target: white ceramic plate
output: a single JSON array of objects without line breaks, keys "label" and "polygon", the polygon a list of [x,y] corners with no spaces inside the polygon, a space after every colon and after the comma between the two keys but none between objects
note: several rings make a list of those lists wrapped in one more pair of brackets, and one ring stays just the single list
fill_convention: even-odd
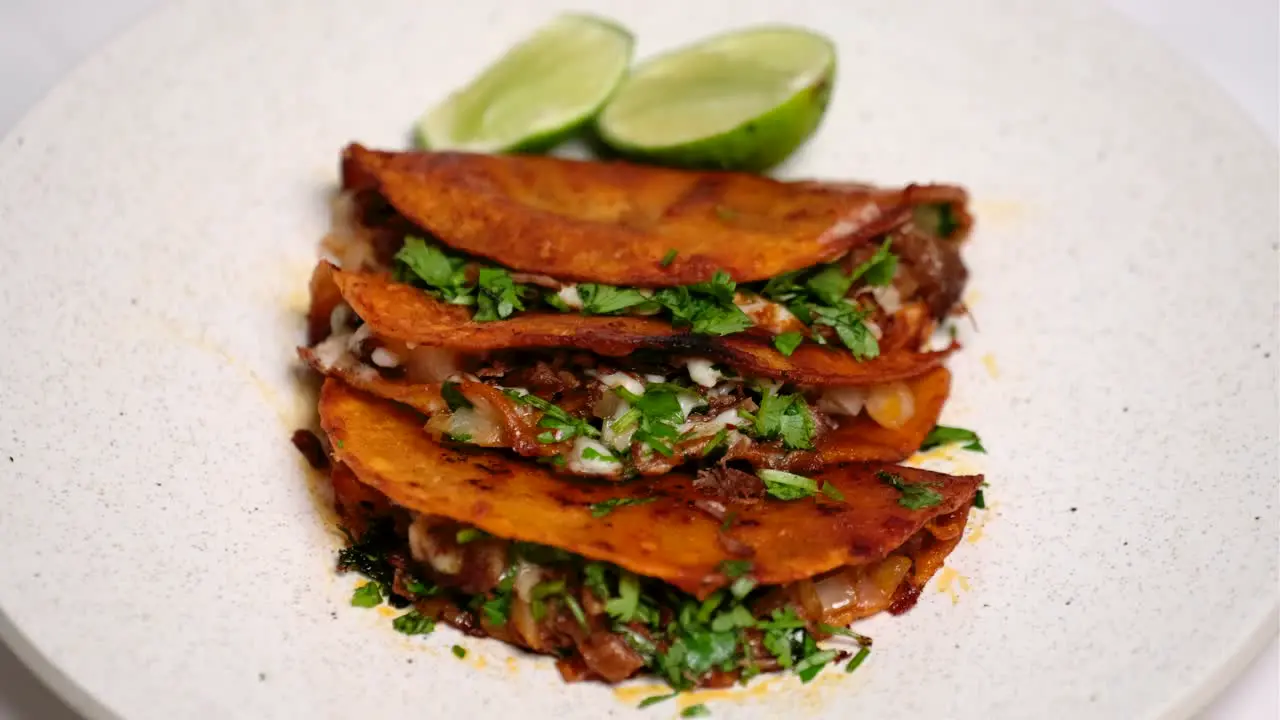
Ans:
[{"label": "white ceramic plate", "polygon": [[[451,630],[418,642],[390,632],[385,616],[348,607],[351,581],[332,574],[335,542],[288,435],[311,420],[312,400],[293,365],[307,278],[344,142],[401,147],[417,114],[554,11],[550,3],[283,0],[274,3],[195,1],[174,3],[74,73],[0,144],[0,298],[6,338],[0,372],[0,571],[0,630],[19,653],[79,709],[94,718],[627,716],[644,691],[562,684],[550,663],[471,639],[466,662],[450,656]],[[782,173],[891,183],[948,179],[972,189],[980,227],[966,254],[974,273],[969,298],[981,328],[953,365],[959,376],[947,418],[983,432],[991,504],[911,614],[867,622],[877,651],[855,676],[832,672],[807,687],[788,677],[739,692],[702,695],[718,717],[828,716],[988,718],[1185,716],[1204,704],[1277,628],[1276,366],[1278,169],[1276,151],[1221,95],[1148,40],[1091,2],[703,2],[596,3],[636,31],[641,56],[732,26],[773,19],[817,27],[837,39],[842,65],[833,104],[821,133]],[[674,716],[671,703],[647,714]]]}]

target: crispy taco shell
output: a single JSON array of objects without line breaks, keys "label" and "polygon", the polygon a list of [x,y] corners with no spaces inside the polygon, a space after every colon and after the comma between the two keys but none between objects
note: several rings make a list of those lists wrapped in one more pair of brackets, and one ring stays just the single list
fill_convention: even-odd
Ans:
[{"label": "crispy taco shell", "polygon": [[343,154],[343,176],[347,190],[374,190],[407,219],[455,249],[493,260],[513,270],[545,274],[560,280],[648,287],[684,285],[709,280],[716,270],[725,270],[738,282],[757,281],[826,262],[911,220],[914,208],[925,202],[950,202],[966,228],[965,191],[949,186],[912,186],[898,190],[882,190],[865,186],[781,181],[744,173],[686,171],[614,162],[586,162],[543,156],[474,154],[450,152],[380,152],[353,143]]},{"label": "crispy taco shell", "polygon": [[[886,557],[933,519],[969,506],[981,481],[981,476],[952,477],[918,469],[871,465],[851,465],[821,473],[814,478],[837,488],[845,499],[838,502],[820,495],[790,502],[768,499],[741,507],[730,530],[732,543],[721,541],[722,523],[693,506],[702,496],[688,475],[676,474],[615,487],[562,478],[537,464],[489,451],[473,452],[439,445],[422,432],[422,417],[409,408],[365,394],[330,378],[322,390],[319,413],[337,460],[349,467],[361,481],[383,493],[398,505],[420,513],[447,516],[501,537],[555,546],[590,558],[614,563],[641,575],[658,578],[702,597],[730,581],[719,569],[722,562],[750,556],[753,576],[760,584],[783,584],[808,578],[840,566],[862,564]],[[898,474],[908,483],[927,483],[941,495],[941,503],[914,511],[902,505],[900,492],[876,477],[880,469]],[[593,517],[592,505],[620,498],[642,502],[618,507],[603,517]]]}]

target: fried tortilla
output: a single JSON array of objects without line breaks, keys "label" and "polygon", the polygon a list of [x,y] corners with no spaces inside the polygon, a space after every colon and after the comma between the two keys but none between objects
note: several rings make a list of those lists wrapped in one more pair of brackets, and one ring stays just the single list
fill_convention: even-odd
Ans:
[{"label": "fried tortilla", "polygon": [[913,186],[899,190],[879,190],[868,186],[779,181],[756,175],[724,172],[694,172],[613,162],[587,162],[540,156],[497,156],[447,152],[381,153],[353,143],[343,154],[343,176],[347,190],[374,190],[407,219],[455,249],[492,260],[517,271],[545,274],[558,280],[647,287],[668,287],[708,281],[717,270],[725,270],[738,283],[761,280],[834,260],[852,249],[913,220],[923,203],[941,202],[953,207],[961,233],[968,229],[964,190],[947,186]]},{"label": "fried tortilla", "polygon": [[[755,466],[804,472],[849,462],[899,462],[915,453],[939,418],[949,393],[951,373],[945,368],[938,368],[905,382],[913,398],[914,414],[900,427],[888,429],[864,414],[842,419],[837,426],[819,437],[813,451],[787,452],[774,446],[745,443],[731,452],[731,459],[742,459]],[[507,448],[525,457],[550,458],[572,451],[572,443],[546,443],[537,441],[539,413],[522,411],[517,402],[476,381],[463,380],[457,383],[460,393],[491,416],[494,429],[482,446]],[[448,412],[440,383],[416,383],[403,378],[387,378],[349,354],[335,362],[325,360],[314,348],[299,348],[299,356],[317,372],[384,399],[400,402],[429,416]],[[654,458],[641,470],[643,474],[666,473],[683,462],[701,459],[715,433],[708,433],[677,444],[672,458]]]},{"label": "fried tortilla", "polygon": [[453,348],[473,352],[519,348],[576,348],[607,356],[619,357],[646,350],[704,356],[731,367],[745,376],[770,378],[803,385],[864,385],[910,379],[938,368],[955,348],[923,353],[904,347],[895,348],[872,359],[860,361],[847,351],[805,343],[787,357],[763,342],[751,337],[702,335],[673,328],[669,323],[642,317],[587,316],[575,314],[529,313],[494,322],[474,322],[467,308],[443,303],[412,286],[396,283],[383,275],[346,272],[329,266],[343,298],[376,335],[405,343]]},{"label": "fried tortilla", "polygon": [[[688,475],[676,474],[617,487],[570,480],[534,464],[490,452],[473,452],[441,446],[422,433],[422,417],[405,407],[369,396],[332,379],[325,382],[320,401],[321,420],[338,460],[351,468],[360,480],[383,493],[397,505],[419,513],[443,516],[477,527],[496,536],[551,546],[623,567],[642,576],[658,578],[702,598],[731,581],[720,569],[724,562],[751,557],[753,579],[763,585],[784,584],[806,579],[842,566],[858,565],[885,558],[935,518],[969,507],[982,479],[978,476],[954,477],[911,468],[852,465],[824,472],[814,479],[835,487],[844,501],[818,496],[789,501],[766,499],[741,507],[731,528],[732,544],[721,540],[723,523],[695,506],[705,497]],[[925,508],[906,508],[901,491],[876,475],[888,471],[908,485],[926,485],[940,496],[937,503]],[[603,518],[592,515],[601,502],[619,506]]]}]

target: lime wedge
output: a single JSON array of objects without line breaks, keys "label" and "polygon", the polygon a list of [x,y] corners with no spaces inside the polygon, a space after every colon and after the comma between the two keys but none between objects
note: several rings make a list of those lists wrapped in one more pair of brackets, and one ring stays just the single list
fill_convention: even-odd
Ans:
[{"label": "lime wedge", "polygon": [[623,27],[602,19],[578,14],[565,14],[553,20],[506,53],[467,86],[455,92],[418,122],[417,139],[424,148],[490,152],[545,149],[563,140],[592,119],[625,75],[630,63],[633,38]]},{"label": "lime wedge", "polygon": [[800,28],[773,26],[746,29],[719,36],[674,51],[641,64],[625,80],[596,120],[601,139],[621,154],[637,159],[684,167],[763,170],[783,161],[816,130],[826,109],[836,69],[836,50],[827,38]]}]

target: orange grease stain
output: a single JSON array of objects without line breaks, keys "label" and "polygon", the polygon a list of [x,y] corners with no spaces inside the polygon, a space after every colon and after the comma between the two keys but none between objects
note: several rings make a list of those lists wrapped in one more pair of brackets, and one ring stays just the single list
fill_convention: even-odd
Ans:
[{"label": "orange grease stain", "polygon": [[970,590],[968,578],[950,567],[944,567],[938,572],[937,587],[938,591],[949,595],[954,605],[958,604],[960,595]]},{"label": "orange grease stain", "polygon": [[991,353],[987,353],[980,358],[989,376],[993,379],[998,379],[1000,375],[995,356]]}]

